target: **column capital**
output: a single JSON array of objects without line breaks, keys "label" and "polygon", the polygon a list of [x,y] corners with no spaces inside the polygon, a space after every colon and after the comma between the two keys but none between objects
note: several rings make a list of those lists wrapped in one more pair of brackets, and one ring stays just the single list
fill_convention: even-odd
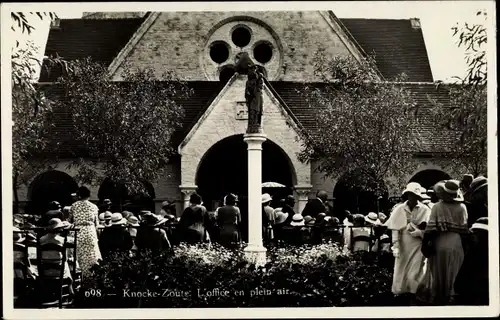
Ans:
[{"label": "column capital", "polygon": [[179,187],[181,192],[186,195],[190,196],[191,194],[195,193],[198,187],[195,185],[180,185]]},{"label": "column capital", "polygon": [[308,185],[304,184],[305,185],[298,185],[294,186],[294,188],[296,192],[299,196],[308,196],[312,189],[312,185]]},{"label": "column capital", "polygon": [[262,143],[267,140],[267,135],[263,133],[248,133],[244,134],[244,141],[248,143]]}]

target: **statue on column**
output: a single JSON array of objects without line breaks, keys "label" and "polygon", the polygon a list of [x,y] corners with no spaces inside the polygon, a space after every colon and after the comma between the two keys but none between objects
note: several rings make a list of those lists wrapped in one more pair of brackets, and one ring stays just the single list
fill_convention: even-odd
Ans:
[{"label": "statue on column", "polygon": [[248,111],[248,122],[247,133],[263,133],[262,126],[263,100],[262,96],[264,74],[262,72],[261,67],[252,62],[252,61],[246,52],[240,52],[236,57],[235,71],[241,74],[246,74],[248,77],[245,90],[245,99]]}]

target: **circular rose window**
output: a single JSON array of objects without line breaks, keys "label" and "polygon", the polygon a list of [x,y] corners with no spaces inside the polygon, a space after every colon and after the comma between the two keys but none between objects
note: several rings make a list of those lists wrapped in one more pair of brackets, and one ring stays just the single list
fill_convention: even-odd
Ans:
[{"label": "circular rose window", "polygon": [[245,20],[240,19],[223,23],[210,33],[201,58],[201,62],[207,79],[213,81],[221,81],[226,82],[233,76],[235,59],[236,55],[240,52],[247,52],[254,63],[260,66],[269,81],[278,79],[280,73],[282,62],[282,47],[280,41],[272,30],[263,23],[253,18],[249,18]]}]

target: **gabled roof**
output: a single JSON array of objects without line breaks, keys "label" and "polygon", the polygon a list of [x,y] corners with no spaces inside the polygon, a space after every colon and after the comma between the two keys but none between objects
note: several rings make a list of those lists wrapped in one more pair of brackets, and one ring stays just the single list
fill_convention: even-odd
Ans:
[{"label": "gabled roof", "polygon": [[[404,71],[412,82],[432,82],[433,78],[421,28],[413,28],[410,20],[368,19],[339,19],[345,27],[345,31],[349,37],[355,40],[355,46],[359,46],[367,55],[375,55],[376,63],[380,71],[387,81]],[[95,60],[109,65],[117,55],[125,46],[140,26],[150,15],[146,14],[143,18],[113,19],[61,19],[59,28],[50,30],[45,52],[45,55],[58,55],[69,60],[91,57]],[[55,80],[55,74],[50,77],[42,70],[39,82],[46,82]]]},{"label": "gabled roof", "polygon": [[[452,143],[454,136],[452,132],[444,132],[435,122],[429,111],[430,107],[429,97],[447,105],[449,104],[449,92],[446,86],[442,86],[438,91],[434,83],[406,83],[402,85],[411,91],[415,100],[419,106],[418,118],[422,121],[417,129],[422,138],[423,142],[418,151],[423,153],[442,152]],[[193,95],[187,99],[178,98],[176,102],[184,108],[185,114],[182,129],[175,134],[173,141],[176,146],[181,143],[188,133],[198,121],[225,85],[219,82],[191,81],[186,83],[193,91]],[[287,113],[298,126],[307,129],[314,129],[316,125],[316,116],[321,110],[311,108],[301,92],[305,84],[293,82],[269,82],[268,86],[273,94],[284,107]],[[53,125],[52,134],[60,156],[72,156],[76,153],[82,153],[82,149],[73,141],[69,141],[69,134],[73,129],[68,111],[57,107],[52,121]],[[64,93],[54,86],[44,86],[49,96],[53,99],[64,99]],[[326,84],[318,83],[307,83],[307,86],[321,89]]]},{"label": "gabled roof", "polygon": [[[59,27],[50,29],[45,51],[45,56],[54,56],[58,55],[65,60],[75,60],[90,57],[95,61],[109,65],[142,23],[144,18],[101,20],[93,19],[61,19]],[[45,82],[54,81],[59,74],[51,72],[50,76],[46,73],[46,68],[42,68],[39,82]]]},{"label": "gabled roof", "polygon": [[408,81],[415,82],[433,82],[433,78],[422,30],[421,28],[413,28],[410,20],[368,19],[341,19],[342,22],[368,55],[374,55],[377,66],[387,80],[393,80],[395,77],[404,72],[409,77]]}]

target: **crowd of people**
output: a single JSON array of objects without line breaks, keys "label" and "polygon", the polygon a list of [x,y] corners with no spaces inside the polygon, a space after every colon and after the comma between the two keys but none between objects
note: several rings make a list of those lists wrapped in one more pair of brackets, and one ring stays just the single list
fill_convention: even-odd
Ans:
[{"label": "crowd of people", "polygon": [[[275,209],[270,206],[273,200],[269,193],[262,194],[262,232],[265,246],[285,244],[292,245],[335,243],[351,251],[372,251],[391,258],[394,268],[392,291],[396,296],[410,296],[411,302],[442,305],[452,303],[457,293],[475,300],[476,304],[488,302],[488,225],[486,192],[487,178],[467,175],[460,181],[452,180],[440,181],[429,191],[413,181],[402,191],[401,202],[395,205],[389,213],[371,212],[364,215],[347,211],[336,215],[325,191],[317,191],[316,198],[309,201],[301,212],[295,212],[295,199],[291,195],[279,200]],[[141,250],[164,252],[181,242],[192,244],[204,242],[217,242],[226,247],[237,247],[242,242],[241,231],[242,221],[237,195],[230,193],[224,197],[223,204],[210,214],[204,206],[201,196],[195,193],[190,196],[189,206],[178,216],[175,204],[165,200],[158,215],[146,209],[135,213],[129,211],[111,212],[111,200],[105,199],[100,208],[90,201],[90,190],[83,186],[78,189],[78,199],[71,206],[62,208],[55,200],[50,205],[50,210],[32,225],[26,225],[15,219],[15,243],[21,243],[18,234],[22,229],[29,230],[21,236],[23,242],[31,233],[31,240],[38,238],[29,227],[43,228],[43,235],[39,240],[63,246],[68,239],[60,236],[64,231],[72,228],[77,230],[77,242],[74,253],[78,269],[83,277],[89,276],[92,267],[117,252],[135,255]],[[71,280],[71,273],[65,268],[64,277]]]}]

